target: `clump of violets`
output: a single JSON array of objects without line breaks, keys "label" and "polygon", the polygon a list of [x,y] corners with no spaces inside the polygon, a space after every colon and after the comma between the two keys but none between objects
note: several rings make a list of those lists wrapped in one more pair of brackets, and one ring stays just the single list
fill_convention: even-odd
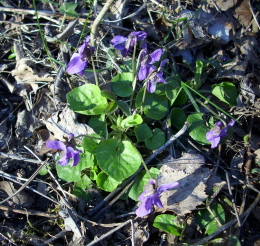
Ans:
[{"label": "clump of violets", "polygon": [[147,82],[147,91],[151,93],[152,93],[156,90],[156,86],[158,82],[166,84],[167,83],[163,76],[163,74],[162,67],[167,63],[168,59],[163,60],[160,65],[158,69],[153,65],[156,62],[160,60],[163,53],[163,49],[158,49],[153,52],[149,55],[146,47],[144,47],[140,56],[140,67],[138,73],[138,79],[141,80],[146,80]]},{"label": "clump of violets", "polygon": [[144,191],[138,198],[142,203],[138,209],[136,210],[136,214],[138,217],[142,217],[147,215],[152,212],[153,208],[153,205],[156,205],[158,207],[163,207],[162,203],[159,197],[162,192],[175,188],[180,184],[177,182],[170,183],[161,185],[158,187],[156,182],[154,179],[150,179],[149,182],[150,183],[143,188],[145,189]]},{"label": "clump of violets", "polygon": [[72,158],[72,167],[76,166],[79,162],[80,161],[80,157],[79,154],[83,152],[82,151],[75,149],[70,145],[71,140],[74,138],[74,134],[70,133],[69,136],[69,144],[66,145],[62,142],[53,140],[46,142],[46,146],[51,149],[56,149],[63,150],[64,152],[64,154],[58,162],[59,165],[62,166],[66,166],[70,161]]},{"label": "clump of violets", "polygon": [[221,121],[217,122],[214,126],[210,131],[206,133],[206,137],[207,141],[211,142],[211,148],[215,148],[220,142],[221,138],[227,137],[228,135],[227,133],[229,128],[234,126],[235,122],[235,120],[231,119],[229,123],[225,128],[223,124]]},{"label": "clump of violets", "polygon": [[110,42],[116,49],[120,50],[123,57],[126,57],[128,53],[133,51],[133,48],[135,44],[139,41],[143,40],[147,37],[147,33],[143,31],[139,31],[135,32],[131,32],[128,37],[128,38],[119,35],[114,37]]},{"label": "clump of violets", "polygon": [[79,76],[83,76],[85,70],[88,65],[88,63],[91,59],[92,54],[93,55],[95,48],[90,46],[90,36],[88,36],[85,41],[82,45],[78,47],[78,53],[74,53],[71,58],[70,62],[67,65],[66,70],[69,74],[73,74],[77,73]]}]

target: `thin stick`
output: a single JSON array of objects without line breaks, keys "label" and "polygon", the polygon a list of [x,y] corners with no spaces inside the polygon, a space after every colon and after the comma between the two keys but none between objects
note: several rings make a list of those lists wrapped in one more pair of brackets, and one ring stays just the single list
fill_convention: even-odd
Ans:
[{"label": "thin stick", "polygon": [[115,232],[131,222],[131,220],[129,220],[127,221],[121,225],[111,230],[107,233],[103,234],[102,236],[97,239],[96,239],[90,243],[88,244],[87,245],[87,246],[91,246],[97,243],[98,242],[102,241],[102,240]]},{"label": "thin stick", "polygon": [[145,163],[147,164],[160,153],[166,148],[174,141],[182,135],[183,135],[188,128],[189,122],[185,122],[185,123],[181,130],[174,135],[161,147],[157,150],[147,159],[146,159]]},{"label": "thin stick", "polygon": [[16,209],[8,206],[0,205],[0,209],[3,210],[7,211],[12,212],[23,214],[27,214],[32,215],[45,217],[50,218],[57,218],[58,216],[59,215],[55,215],[42,212],[33,210],[28,210]]},{"label": "thin stick", "polygon": [[92,25],[91,31],[91,35],[90,39],[91,43],[91,46],[96,47],[96,34],[98,26],[101,21],[108,10],[110,6],[113,2],[113,0],[108,0],[105,4],[104,6],[94,21]]}]

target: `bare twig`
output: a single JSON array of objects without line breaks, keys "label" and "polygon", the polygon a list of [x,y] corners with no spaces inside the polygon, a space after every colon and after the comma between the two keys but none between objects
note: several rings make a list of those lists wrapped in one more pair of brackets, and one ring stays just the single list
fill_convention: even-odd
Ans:
[{"label": "bare twig", "polygon": [[94,47],[96,47],[96,34],[98,26],[101,21],[108,10],[113,1],[114,0],[108,0],[105,4],[104,6],[94,21],[92,25],[90,38],[91,44]]},{"label": "bare twig", "polygon": [[50,218],[57,218],[58,216],[59,215],[55,215],[42,212],[33,210],[30,210],[16,209],[9,206],[0,205],[0,209],[3,210],[11,212],[15,212],[16,213],[32,215],[45,217]]},{"label": "bare twig", "polygon": [[102,240],[115,232],[131,222],[131,220],[129,220],[125,222],[119,226],[111,230],[107,233],[104,234],[99,238],[95,240],[88,244],[87,245],[87,246],[91,246]]}]

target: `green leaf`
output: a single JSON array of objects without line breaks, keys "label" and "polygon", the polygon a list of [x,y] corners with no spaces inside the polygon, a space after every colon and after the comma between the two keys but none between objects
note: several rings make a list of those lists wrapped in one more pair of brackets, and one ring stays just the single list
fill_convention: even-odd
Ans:
[{"label": "green leaf", "polygon": [[153,131],[153,136],[150,138],[146,138],[145,140],[145,144],[147,148],[151,150],[155,150],[161,147],[165,142],[165,138],[164,134],[159,128],[155,128]]},{"label": "green leaf", "polygon": [[118,106],[116,102],[115,101],[111,101],[111,103],[110,101],[105,111],[105,114],[111,114],[116,111],[116,110]]},{"label": "green leaf", "polygon": [[203,69],[204,64],[203,63],[201,60],[197,60],[196,63],[196,67],[194,81],[194,89],[198,89],[200,88],[202,84],[201,77]]},{"label": "green leaf", "polygon": [[16,54],[12,54],[8,56],[8,59],[11,59],[16,57]]},{"label": "green leaf", "polygon": [[132,73],[122,73],[118,74],[112,79],[111,84],[112,89],[115,94],[121,97],[126,97],[130,96],[133,92],[133,90],[131,86],[132,78]]},{"label": "green leaf", "polygon": [[117,101],[117,104],[118,106],[126,116],[130,116],[131,115],[130,112],[130,106],[126,103],[122,101]]},{"label": "green leaf", "polygon": [[[144,170],[143,170],[136,175],[134,184],[132,186],[130,189],[128,196],[132,199],[136,201],[138,201],[138,198],[140,195],[144,190],[144,186],[147,185],[150,179],[150,178],[146,171]],[[156,176],[159,175],[160,171],[159,169],[155,168],[151,168],[149,171],[152,177],[152,178],[156,179]]]},{"label": "green leaf", "polygon": [[89,121],[88,124],[96,133],[106,139],[107,137],[107,125],[105,119],[106,116],[103,113],[102,115],[92,116]]},{"label": "green leaf", "polygon": [[[153,119],[158,120],[163,118],[166,116],[168,108],[168,101],[166,97],[162,95],[158,95],[153,93],[146,92],[145,96],[144,105],[144,114],[150,118]],[[139,110],[140,109],[142,105],[142,101],[144,90],[144,88],[138,92],[138,93],[136,97],[136,106]]]},{"label": "green leaf", "polygon": [[102,92],[101,90],[101,95],[106,98],[111,100],[116,101],[116,95],[110,91],[104,90]]},{"label": "green leaf", "polygon": [[188,96],[190,100],[197,112],[200,112],[200,110],[193,96],[187,87],[185,83],[181,82],[181,85],[183,89]]},{"label": "green leaf", "polygon": [[231,107],[237,105],[237,101],[236,101],[238,94],[238,92],[234,84],[230,82],[223,82],[219,84],[212,85],[212,94],[216,96],[217,98],[226,103]]},{"label": "green leaf", "polygon": [[121,182],[118,182],[110,176],[109,176],[104,172],[100,172],[97,177],[96,181],[99,188],[108,192],[112,192],[118,185]]},{"label": "green leaf", "polygon": [[44,175],[48,174],[48,168],[50,167],[45,166],[44,167],[40,169],[39,174],[43,176]]},{"label": "green leaf", "polygon": [[75,11],[70,11],[66,12],[66,15],[72,17],[77,18],[78,17],[78,13]]},{"label": "green leaf", "polygon": [[138,114],[137,114],[130,116],[123,120],[122,119],[121,126],[124,128],[132,127],[138,125],[140,125],[143,121],[142,117]]},{"label": "green leaf", "polygon": [[140,141],[145,141],[146,138],[149,138],[153,136],[153,134],[151,130],[147,124],[145,123],[142,124],[137,126],[136,125],[134,131],[136,136],[139,142]]},{"label": "green leaf", "polygon": [[98,164],[102,170],[114,179],[120,182],[135,173],[139,168],[141,164],[141,158],[139,153],[133,145],[129,141],[125,141],[119,142],[115,139],[111,139],[101,142],[96,151],[96,156]]},{"label": "green leaf", "polygon": [[72,11],[74,11],[76,9],[77,5],[77,3],[69,2],[63,5],[61,5],[61,6],[58,10],[61,12],[63,12],[67,14],[67,12]]},{"label": "green leaf", "polygon": [[225,223],[225,214],[223,209],[221,205],[216,203],[210,205],[210,208],[214,215],[214,217],[211,215],[211,214],[207,209],[201,210],[198,213],[196,217],[196,221],[199,225],[201,229],[205,229],[205,233],[209,235],[213,233],[219,229],[219,226],[217,222],[214,218],[215,216],[223,226]]},{"label": "green leaf", "polygon": [[[63,167],[56,163],[56,168],[59,178],[68,182],[74,181],[75,182],[79,181],[81,178],[81,171],[86,168],[91,167],[94,165],[94,155],[88,152],[83,152],[85,153],[80,154],[80,161],[77,166],[73,167],[71,167],[71,163]],[[81,149],[83,148],[79,148],[77,149]]]},{"label": "green leaf", "polygon": [[179,108],[174,108],[171,110],[170,117],[170,125],[175,127],[178,130],[180,130],[183,126],[187,119],[187,116],[183,110]]},{"label": "green leaf", "polygon": [[91,180],[87,175],[83,175],[79,181],[75,182],[72,194],[74,194],[76,197],[81,198],[85,200],[90,202],[92,199],[91,195],[88,193],[86,191],[87,188],[91,188],[93,184]]},{"label": "green leaf", "polygon": [[202,117],[203,115],[203,113],[196,113],[189,115],[186,121],[192,123],[190,124],[188,129],[190,137],[191,137],[198,142],[203,145],[205,144],[209,144],[209,143],[206,139],[206,133],[209,131],[206,126]]},{"label": "green leaf", "polygon": [[91,84],[88,84],[81,86],[74,89],[67,94],[67,100],[70,105],[69,107],[74,111],[82,114],[89,115],[98,115],[104,113],[104,112],[108,105],[107,100],[106,98],[101,95],[101,92],[98,86]]},{"label": "green leaf", "polygon": [[84,137],[82,141],[82,146],[84,150],[92,154],[95,154],[95,151],[98,146],[98,145],[100,141],[100,140],[93,138],[90,137],[95,137],[99,138],[100,136],[96,134],[89,134],[88,137]]},{"label": "green leaf", "polygon": [[153,225],[155,227],[162,230],[162,231],[173,234],[173,235],[180,236],[180,231],[181,231],[183,227],[178,227],[174,221],[176,218],[176,216],[167,214],[160,214],[162,215],[158,215],[155,219]]}]

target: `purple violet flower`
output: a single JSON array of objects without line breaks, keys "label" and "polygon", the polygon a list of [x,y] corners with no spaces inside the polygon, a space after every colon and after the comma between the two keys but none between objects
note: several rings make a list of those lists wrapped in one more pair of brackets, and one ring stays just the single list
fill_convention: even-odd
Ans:
[{"label": "purple violet flower", "polygon": [[85,69],[87,66],[90,59],[94,52],[95,48],[90,46],[89,41],[90,43],[90,37],[89,35],[86,39],[86,40],[82,45],[78,47],[78,53],[74,53],[71,58],[70,62],[67,65],[66,70],[69,74],[73,74],[77,73],[79,76],[83,76]]},{"label": "purple violet flower", "polygon": [[158,49],[153,52],[150,54],[149,55],[147,49],[144,49],[140,52],[142,52],[140,56],[140,67],[138,73],[138,79],[141,80],[142,80],[146,79],[149,74],[154,67],[151,65],[155,63],[155,62],[160,60],[162,53],[163,55],[163,51],[162,49]]},{"label": "purple violet flower", "polygon": [[211,148],[216,148],[219,143],[222,137],[223,138],[228,136],[228,134],[227,133],[229,128],[235,125],[235,120],[231,119],[229,123],[225,128],[223,124],[221,121],[218,121],[210,131],[206,133],[206,137],[207,141],[211,142]]},{"label": "purple violet flower", "polygon": [[133,47],[137,41],[143,40],[147,37],[147,33],[142,31],[138,31],[136,32],[131,32],[127,38],[123,36],[115,36],[110,42],[116,49],[120,50],[123,57],[126,57],[129,52],[132,52],[133,48]]},{"label": "purple violet flower", "polygon": [[166,84],[167,83],[165,79],[163,77],[163,73],[162,68],[166,63],[169,60],[167,59],[166,59],[162,61],[158,69],[157,69],[153,66],[152,65],[149,69],[149,73],[147,77],[148,82],[147,87],[147,91],[151,93],[152,93],[156,90],[156,86],[158,82]]},{"label": "purple violet flower", "polygon": [[153,206],[154,205],[156,205],[158,207],[163,207],[162,202],[161,202],[159,197],[161,193],[167,190],[172,189],[178,186],[180,184],[177,182],[160,185],[157,189],[157,184],[155,180],[154,179],[150,179],[152,180],[149,180],[149,184],[144,187],[146,189],[145,190],[138,198],[142,203],[138,209],[136,210],[136,214],[138,217],[142,217],[147,215],[152,212]]},{"label": "purple violet flower", "polygon": [[[62,166],[66,166],[70,161],[70,159],[74,159],[73,160],[72,166],[76,166],[79,162],[80,161],[80,157],[79,154],[83,152],[82,151],[74,149],[69,145],[66,146],[63,142],[51,140],[51,141],[46,142],[46,146],[51,149],[57,149],[62,150],[64,151],[64,155],[62,157],[58,162],[59,165]],[[74,134],[70,133],[69,136],[69,142],[71,141],[74,136]]]}]

